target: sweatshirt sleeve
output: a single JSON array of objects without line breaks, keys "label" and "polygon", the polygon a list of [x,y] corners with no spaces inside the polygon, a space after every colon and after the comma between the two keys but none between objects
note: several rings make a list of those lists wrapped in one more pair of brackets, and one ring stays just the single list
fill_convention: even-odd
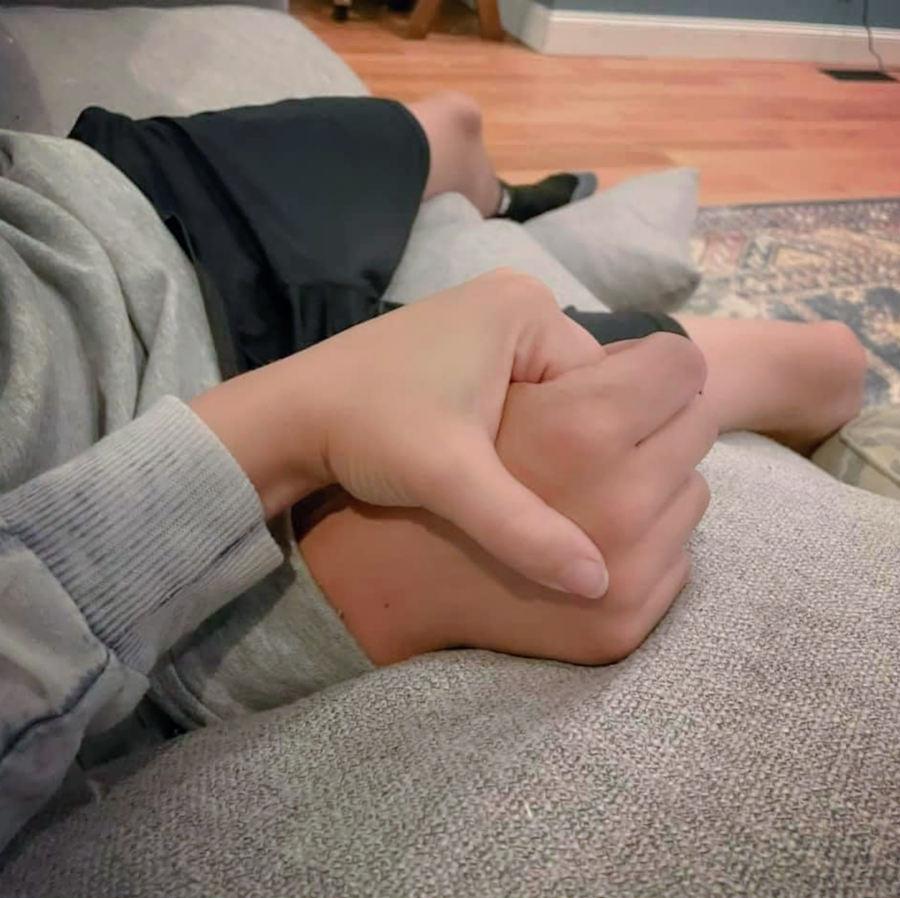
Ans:
[{"label": "sweatshirt sleeve", "polygon": [[88,452],[0,497],[0,850],[61,783],[85,734],[109,727],[128,713],[147,688],[147,675],[161,653],[208,616],[280,564],[283,554],[267,530],[259,497],[243,471],[210,430],[180,401],[168,397],[140,418],[95,445]]}]

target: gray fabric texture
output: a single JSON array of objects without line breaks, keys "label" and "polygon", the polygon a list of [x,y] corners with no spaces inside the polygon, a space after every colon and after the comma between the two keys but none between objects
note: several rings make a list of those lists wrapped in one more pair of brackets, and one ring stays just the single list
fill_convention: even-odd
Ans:
[{"label": "gray fabric texture", "polygon": [[187,398],[219,382],[219,373],[203,303],[192,267],[147,200],[125,176],[95,152],[76,142],[0,131],[0,246],[3,250],[1,354],[8,364],[0,395],[0,488],[8,490],[84,451],[103,436],[122,427],[166,394]]},{"label": "gray fabric texture", "polygon": [[368,668],[368,662],[333,613],[304,567],[287,528],[278,545],[267,530],[256,491],[212,433],[180,402],[218,382],[219,374],[202,300],[191,266],[142,193],[103,158],[78,142],[0,131],[0,528],[0,847],[60,782],[85,733],[113,725],[135,705],[160,654],[253,584],[254,624],[283,602],[291,606],[295,652],[304,658],[290,668],[293,688],[308,692]]},{"label": "gray fabric texture", "polygon": [[146,675],[164,649],[278,564],[279,552],[265,528],[260,503],[250,483],[212,434],[174,399],[127,425],[167,393],[190,394],[216,382],[218,371],[194,273],[149,204],[127,180],[92,151],[65,141],[0,132],[0,359],[4,360],[0,398],[0,672],[0,846],[60,783],[86,730],[108,726],[129,711],[146,687]]},{"label": "gray fabric texture", "polygon": [[155,673],[150,694],[185,729],[208,725],[256,711],[280,707],[301,697],[372,670],[372,664],[357,646],[332,606],[325,600],[300,554],[287,517],[272,524],[273,533],[283,553],[282,563],[274,573],[230,603],[178,644]]},{"label": "gray fabric texture", "polygon": [[15,852],[0,880],[0,893],[9,898],[67,895],[71,898],[254,896],[407,896],[694,898],[711,896],[895,898],[900,891],[900,537],[896,503],[837,483],[807,462],[760,438],[739,435],[719,443],[703,467],[712,487],[713,505],[693,540],[694,580],[640,651],[613,668],[587,669],[468,652],[439,654],[360,678],[287,708],[196,733],[152,758],[134,759],[105,773],[103,797],[39,833]]},{"label": "gray fabric texture", "polygon": [[635,308],[666,312],[675,310],[690,297],[699,283],[700,275],[693,262],[690,245],[697,209],[697,171],[692,169],[674,169],[632,179],[582,201],[567,205],[535,218],[525,224],[525,229],[612,310]]},{"label": "gray fabric texture", "polygon": [[463,197],[455,194],[444,194],[424,204],[416,220],[406,252],[385,294],[385,300],[401,303],[411,302],[437,291],[450,288],[498,267],[510,267],[539,278],[553,290],[560,304],[588,311],[602,311],[605,307],[584,285],[538,244],[536,240],[518,224],[502,220],[483,220],[477,210]]},{"label": "gray fabric texture", "polygon": [[130,712],[147,687],[146,676],[161,651],[230,599],[260,579],[279,562],[279,554],[268,533],[255,490],[215,437],[179,402],[171,398],[74,459],[0,497],[0,848],[59,786],[85,735],[111,726]]},{"label": "gray fabric texture", "polygon": [[361,81],[320,40],[290,17],[280,12],[246,7],[204,7],[171,9],[125,8],[97,10],[43,8],[39,7],[0,7],[0,127],[65,136],[85,105],[97,105],[136,117],[187,113],[235,106],[268,103],[288,97],[366,93]]}]

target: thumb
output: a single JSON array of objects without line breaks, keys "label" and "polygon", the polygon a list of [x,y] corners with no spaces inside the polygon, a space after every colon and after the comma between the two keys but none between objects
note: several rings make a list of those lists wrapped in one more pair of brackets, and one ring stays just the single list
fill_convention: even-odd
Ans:
[{"label": "thumb", "polygon": [[422,503],[428,510],[452,522],[489,553],[529,579],[554,589],[589,598],[601,598],[608,589],[608,572],[602,555],[591,539],[573,522],[556,511],[512,476],[503,465],[489,440],[474,439],[465,449],[465,461]]}]

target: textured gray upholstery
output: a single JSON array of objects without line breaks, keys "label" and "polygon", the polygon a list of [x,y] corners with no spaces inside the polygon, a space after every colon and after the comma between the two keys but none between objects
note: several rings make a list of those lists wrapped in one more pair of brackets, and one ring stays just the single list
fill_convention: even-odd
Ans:
[{"label": "textured gray upholstery", "polygon": [[237,105],[271,102],[293,96],[365,93],[365,87],[328,47],[283,13],[249,7],[200,6],[166,10],[131,7],[102,10],[0,7],[0,128],[66,135],[83,107],[93,104],[135,116],[184,113]]},{"label": "textured gray upholstery", "polygon": [[694,539],[695,579],[641,650],[616,667],[588,669],[467,652],[432,656],[335,687],[297,705],[198,733],[152,757],[129,759],[108,794],[26,843],[0,880],[3,898],[270,898],[280,896],[459,898],[737,898],[896,898],[900,889],[900,534],[897,502],[843,486],[807,462],[760,438],[739,436],[719,444],[705,467],[712,488],[713,506]]}]

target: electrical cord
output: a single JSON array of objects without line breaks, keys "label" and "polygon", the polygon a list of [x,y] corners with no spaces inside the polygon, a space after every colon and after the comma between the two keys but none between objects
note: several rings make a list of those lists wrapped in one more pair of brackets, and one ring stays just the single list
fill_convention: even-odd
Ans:
[{"label": "electrical cord", "polygon": [[869,18],[869,4],[870,0],[863,0],[862,7],[862,24],[866,31],[868,48],[869,52],[878,63],[878,70],[882,73],[887,73],[886,67],[883,59],[875,47],[873,33]]}]

